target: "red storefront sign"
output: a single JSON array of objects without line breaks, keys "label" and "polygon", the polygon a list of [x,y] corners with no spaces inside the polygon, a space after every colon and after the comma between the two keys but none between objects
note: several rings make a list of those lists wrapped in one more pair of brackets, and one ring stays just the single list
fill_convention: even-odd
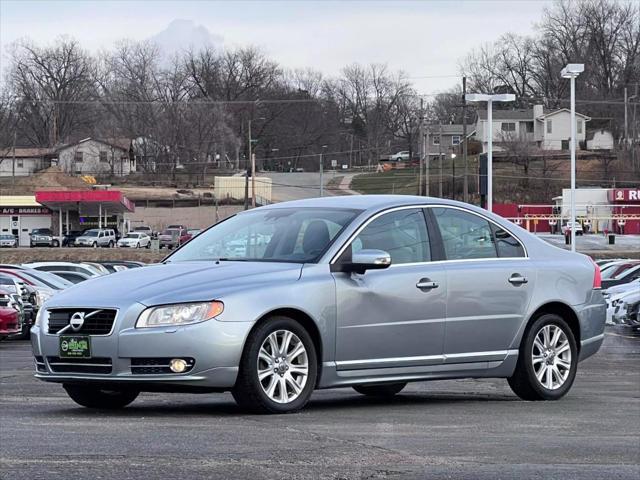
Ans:
[{"label": "red storefront sign", "polygon": [[608,198],[609,202],[614,203],[640,203],[640,188],[623,188],[619,189],[612,189],[608,191]]}]

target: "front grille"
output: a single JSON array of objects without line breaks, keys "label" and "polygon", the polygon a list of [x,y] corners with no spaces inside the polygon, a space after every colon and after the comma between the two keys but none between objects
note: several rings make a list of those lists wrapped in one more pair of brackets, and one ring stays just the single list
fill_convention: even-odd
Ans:
[{"label": "front grille", "polygon": [[56,334],[69,324],[72,315],[77,312],[84,312],[86,316],[83,325],[80,330],[76,331],[68,328],[64,333],[71,334],[106,335],[111,332],[116,316],[117,311],[112,309],[92,309],[83,308],[81,309],[56,309],[48,311],[48,334]]},{"label": "front grille", "polygon": [[46,367],[44,362],[44,358],[41,356],[35,356],[35,363],[36,371],[39,372],[45,372],[46,374]]},{"label": "front grille", "polygon": [[183,358],[187,363],[187,369],[183,373],[187,373],[193,368],[195,361],[193,358],[177,357],[166,358],[162,357],[151,357],[147,358],[131,358],[131,374],[176,374],[170,370],[169,364],[172,358]]},{"label": "front grille", "polygon": [[102,374],[110,374],[112,371],[112,362],[111,358],[106,358],[98,357],[86,359],[54,357],[50,356],[46,358],[49,366],[54,373],[69,373]]}]

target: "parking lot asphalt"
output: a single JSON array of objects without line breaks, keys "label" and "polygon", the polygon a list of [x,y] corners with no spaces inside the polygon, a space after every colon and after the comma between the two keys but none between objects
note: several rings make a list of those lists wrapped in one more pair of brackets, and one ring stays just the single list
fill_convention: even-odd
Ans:
[{"label": "parking lot asphalt", "polygon": [[299,413],[279,416],[249,416],[238,409],[229,394],[143,394],[127,409],[115,412],[99,412],[81,408],[66,397],[60,385],[37,381],[34,377],[29,343],[13,341],[0,343],[0,479],[281,479],[345,479],[414,478],[523,479],[560,478],[565,479],[640,478],[640,340],[622,330],[610,329],[600,352],[580,365],[574,387],[564,399],[554,402],[523,402],[513,395],[504,379],[441,381],[410,384],[402,393],[390,401],[370,400],[349,389],[316,391],[308,407]]}]

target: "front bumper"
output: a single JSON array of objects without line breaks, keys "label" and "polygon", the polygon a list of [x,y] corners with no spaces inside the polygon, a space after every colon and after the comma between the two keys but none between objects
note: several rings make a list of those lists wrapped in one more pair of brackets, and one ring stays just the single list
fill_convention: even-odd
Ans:
[{"label": "front bumper", "polygon": [[[140,390],[154,390],[161,386],[166,390],[179,389],[186,386],[219,389],[229,389],[235,384],[244,342],[252,326],[252,322],[222,322],[215,319],[193,325],[178,327],[164,327],[137,329],[133,326],[144,307],[140,305],[126,313],[118,312],[112,333],[108,335],[91,335],[91,356],[97,361],[109,361],[111,366],[110,373],[88,373],[77,360],[62,373],[59,369],[59,335],[46,333],[39,325],[31,328],[31,338],[33,353],[37,360],[36,377],[45,381],[71,383],[98,382],[104,384],[124,383]],[[192,358],[196,362],[191,370],[184,374],[164,373],[132,373],[132,360],[149,358]],[[92,365],[91,359],[86,359],[85,364]]]}]

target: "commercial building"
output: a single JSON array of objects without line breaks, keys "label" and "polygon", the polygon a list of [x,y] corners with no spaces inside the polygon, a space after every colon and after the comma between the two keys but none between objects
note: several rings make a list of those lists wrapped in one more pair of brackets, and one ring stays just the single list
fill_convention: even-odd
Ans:
[{"label": "commercial building", "polygon": [[29,246],[30,240],[29,234],[33,229],[42,228],[51,228],[52,224],[52,212],[46,207],[39,203],[34,196],[16,196],[0,195],[0,233],[14,235],[18,240],[19,246]]}]

